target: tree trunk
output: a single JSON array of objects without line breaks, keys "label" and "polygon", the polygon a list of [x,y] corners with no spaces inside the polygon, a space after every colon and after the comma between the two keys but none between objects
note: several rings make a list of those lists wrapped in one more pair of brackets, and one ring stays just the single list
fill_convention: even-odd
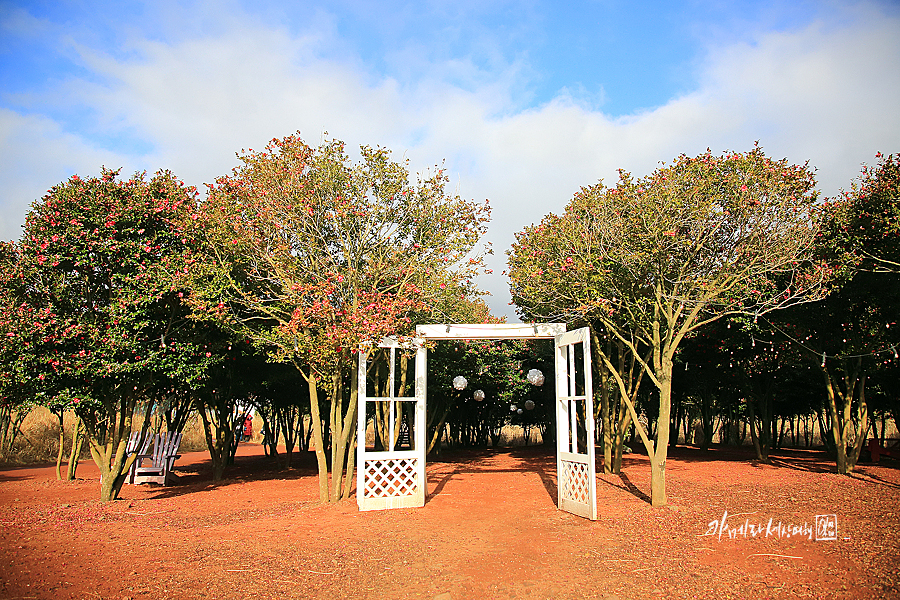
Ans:
[{"label": "tree trunk", "polygon": [[[827,445],[826,439],[826,435],[825,416],[823,415],[823,411],[816,411],[816,424],[818,427],[819,443],[823,445]],[[830,414],[826,406],[826,408],[825,414]],[[812,438],[815,439],[815,434]]]},{"label": "tree trunk", "polygon": [[55,413],[58,419],[59,434],[58,447],[55,469],[57,481],[62,480],[61,467],[62,459],[64,452],[64,413],[62,409],[57,413]]},{"label": "tree trunk", "polygon": [[701,426],[703,439],[699,446],[703,450],[708,450],[712,442],[714,431],[714,427],[715,423],[712,406],[712,398],[711,394],[707,392],[702,392],[700,400],[701,401],[700,412]]},{"label": "tree trunk", "polygon": [[664,354],[658,362],[659,371],[657,375],[660,396],[659,403],[659,413],[655,448],[655,452],[651,460],[651,505],[655,507],[663,506],[667,504],[665,484],[665,471],[669,437],[669,430],[671,418],[672,359]]},{"label": "tree trunk", "polygon": [[[111,501],[116,499],[126,478],[128,472],[136,457],[136,453],[126,457],[127,442],[130,435],[138,391],[127,390],[117,397],[110,397],[104,404],[100,415],[93,413],[90,418],[84,421],[92,457],[101,474],[100,501]],[[148,403],[148,412],[152,407],[152,403]]]},{"label": "tree trunk", "polygon": [[14,443],[16,439],[21,432],[20,427],[22,423],[31,410],[24,404],[15,405],[15,400],[10,398],[10,404],[6,405],[0,406],[0,458],[4,459],[9,457]]},{"label": "tree trunk", "polygon": [[619,416],[618,421],[619,425],[616,432],[615,449],[612,468],[612,472],[616,474],[621,473],[622,459],[625,433],[632,424],[631,415],[627,410],[625,402],[621,402],[619,408]]},{"label": "tree trunk", "polygon": [[308,390],[311,408],[311,416],[313,432],[313,442],[315,446],[315,451],[317,463],[320,501],[324,503],[329,501],[328,471],[327,460],[324,445],[324,438],[322,430],[322,423],[319,404],[317,385],[317,381],[314,373],[310,369],[309,373],[301,371],[308,384]]},{"label": "tree trunk", "polygon": [[854,469],[857,463],[863,447],[868,436],[869,425],[868,412],[868,408],[865,393],[866,375],[864,372],[861,376],[858,412],[858,428],[855,432],[856,436],[855,442],[848,457],[848,467],[851,472]]},{"label": "tree trunk", "polygon": [[276,409],[272,405],[267,406],[262,400],[256,406],[257,412],[260,416],[262,420],[262,442],[266,456],[276,457],[278,453],[277,446],[279,436],[277,426],[277,422]]},{"label": "tree trunk", "polygon": [[612,467],[613,455],[613,418],[610,404],[611,400],[607,384],[607,379],[606,370],[602,363],[599,365],[600,375],[600,391],[601,417],[603,448],[603,469],[605,473],[609,473],[613,471]]},{"label": "tree trunk", "polygon": [[[769,398],[764,396],[755,400],[751,399],[747,400],[748,414],[748,426],[750,430],[751,439],[758,458],[761,462],[770,463],[770,452],[772,445],[772,437],[773,421],[771,417],[771,406]],[[757,415],[755,410],[758,405],[759,411],[759,415]]]},{"label": "tree trunk", "polygon": [[672,401],[670,398],[669,407],[670,419],[667,424],[668,436],[668,444],[674,447],[678,445],[678,437],[680,429],[681,403],[679,398],[674,401],[674,407]]},{"label": "tree trunk", "polygon": [[434,450],[435,454],[439,454],[440,448],[440,441],[446,426],[446,419],[454,403],[449,403],[442,411],[437,426],[433,427],[428,446],[426,450],[426,454],[430,454]]},{"label": "tree trunk", "polygon": [[[288,469],[291,467],[293,451],[297,441],[297,420],[302,420],[302,416],[299,415],[299,408],[292,406],[283,406],[276,409],[278,417],[276,427],[281,427],[281,434],[285,443],[285,457],[283,463],[283,469]],[[276,440],[278,436],[277,431],[275,436]]]},{"label": "tree trunk", "polygon": [[809,449],[810,446],[810,430],[809,425],[810,415],[806,414],[802,418],[803,428],[803,432],[804,446]]},{"label": "tree trunk", "polygon": [[76,414],[73,430],[70,455],[67,465],[66,480],[71,481],[75,481],[76,472],[80,458],[84,437],[81,419]]},{"label": "tree trunk", "polygon": [[[827,393],[826,406],[832,423],[832,438],[835,444],[837,472],[841,474],[851,474],[857,461],[869,429],[868,410],[865,395],[866,375],[861,366],[861,359],[856,358],[851,366],[850,360],[843,360],[843,384],[830,373],[827,366],[821,366],[825,377]],[[852,404],[858,389],[859,393],[858,413],[855,424],[853,419]],[[850,434],[856,436],[851,447]]]},{"label": "tree trunk", "polygon": [[197,410],[200,415],[213,469],[213,481],[222,481],[227,466],[233,459],[238,442],[234,435],[237,424],[233,421],[235,408],[233,401],[214,392],[205,403],[200,397],[196,401]]},{"label": "tree trunk", "polygon": [[[589,330],[591,335],[592,361],[597,376],[595,380],[595,397],[599,397],[599,405],[596,410],[595,419],[599,416],[599,420],[601,424],[600,432],[603,450],[603,472],[608,473],[613,472],[614,436],[613,411],[611,405],[612,400],[610,396],[608,382],[609,375],[607,366],[603,361],[601,355],[600,339],[594,327],[590,326]],[[607,341],[606,355],[611,354],[611,341]]]},{"label": "tree trunk", "polygon": [[[651,506],[656,507],[665,506],[667,502],[665,479],[665,455],[661,459],[657,458],[651,459]],[[661,448],[666,448],[668,444],[657,444],[657,453],[661,453]]]},{"label": "tree trunk", "polygon": [[[357,377],[350,376],[351,386],[351,399],[344,411],[343,375],[338,368],[332,376],[332,403],[335,416],[332,428],[332,477],[331,501],[339,501],[343,495],[342,487],[345,480],[344,469],[349,462],[347,458],[348,449],[352,447],[350,443],[350,438],[356,431],[356,421],[358,401]],[[351,361],[351,365],[356,364],[355,361]],[[400,432],[394,432],[396,436]]]}]

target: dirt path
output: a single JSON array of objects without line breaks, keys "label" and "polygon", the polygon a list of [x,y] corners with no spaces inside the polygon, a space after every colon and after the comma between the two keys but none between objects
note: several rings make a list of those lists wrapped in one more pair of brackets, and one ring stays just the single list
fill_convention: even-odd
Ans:
[{"label": "dirt path", "polygon": [[[259,446],[243,445],[227,481],[211,483],[205,453],[186,454],[178,463],[179,483],[171,487],[125,486],[120,502],[98,503],[98,473],[90,462],[79,467],[79,482],[55,482],[53,468],[9,468],[0,470],[0,598],[106,599],[217,598],[541,599],[580,598],[900,598],[900,470],[887,466],[863,466],[854,478],[835,475],[820,452],[786,451],[771,465],[756,465],[747,454],[728,450],[676,450],[667,465],[670,506],[654,509],[640,496],[649,486],[649,466],[645,456],[626,457],[623,476],[598,476],[599,521],[591,522],[556,510],[555,456],[542,448],[456,453],[428,465],[429,497],[425,508],[359,513],[354,501],[319,506],[313,460],[305,456],[301,467],[283,472],[271,465]],[[815,527],[815,515],[836,515],[836,540],[810,541],[808,530],[790,534],[777,524]],[[737,529],[747,521],[763,526],[757,535]]]}]

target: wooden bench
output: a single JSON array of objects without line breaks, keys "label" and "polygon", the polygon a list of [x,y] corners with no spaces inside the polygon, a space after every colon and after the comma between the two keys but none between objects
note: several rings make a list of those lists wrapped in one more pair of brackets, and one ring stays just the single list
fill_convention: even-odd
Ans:
[{"label": "wooden bench", "polygon": [[[182,455],[176,454],[182,438],[182,433],[165,432],[155,436],[154,449],[152,454],[138,454],[132,483],[139,485],[145,483],[156,483],[162,485],[166,485],[173,469],[175,461]],[[143,467],[144,460],[149,460],[151,464]]]},{"label": "wooden bench", "polygon": [[136,468],[140,465],[141,460],[140,456],[147,456],[151,445],[154,441],[156,436],[147,433],[145,438],[141,440],[142,431],[132,432],[126,447],[126,457],[132,454],[137,454],[138,456],[132,464],[130,468],[128,476],[126,480],[129,484],[134,482]]}]

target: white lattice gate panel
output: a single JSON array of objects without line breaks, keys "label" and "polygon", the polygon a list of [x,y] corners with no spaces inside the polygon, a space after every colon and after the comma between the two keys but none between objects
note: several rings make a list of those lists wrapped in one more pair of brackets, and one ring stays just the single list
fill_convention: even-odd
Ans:
[{"label": "white lattice gate panel", "polygon": [[597,517],[593,403],[590,352],[590,333],[588,328],[582,328],[556,336],[556,391],[558,502],[559,508],[594,521]]},{"label": "white lattice gate panel", "polygon": [[414,458],[404,458],[400,459],[381,459],[367,460],[364,467],[365,471],[365,486],[363,492],[364,498],[380,498],[415,495],[419,488],[418,467],[418,460]]},{"label": "white lattice gate panel", "polygon": [[573,461],[561,460],[562,467],[563,491],[563,496],[566,500],[575,502],[587,505],[591,501],[590,482],[590,475],[588,467],[586,463],[579,461]]},{"label": "white lattice gate panel", "polygon": [[[367,396],[367,359],[359,360],[358,383],[359,396],[357,444],[357,502],[361,511],[424,506],[427,484],[425,476],[425,438],[426,350],[421,340],[405,343],[386,339],[379,347],[387,349],[388,379],[379,396]],[[414,397],[400,396],[396,368],[398,352],[415,349],[414,370]],[[366,436],[368,409],[374,405],[387,415],[389,427],[378,449],[367,447]],[[407,437],[399,436],[405,430]]]}]

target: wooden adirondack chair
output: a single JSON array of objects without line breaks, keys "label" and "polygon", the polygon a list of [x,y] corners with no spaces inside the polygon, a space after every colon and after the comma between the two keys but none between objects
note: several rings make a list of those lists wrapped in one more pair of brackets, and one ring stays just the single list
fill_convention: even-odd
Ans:
[{"label": "wooden adirondack chair", "polygon": [[138,465],[135,470],[134,484],[153,483],[165,485],[173,469],[175,460],[182,455],[176,454],[182,438],[182,433],[165,432],[157,435],[153,453],[149,455],[139,456],[141,462],[148,458],[151,462],[150,466]]},{"label": "wooden adirondack chair", "polygon": [[133,484],[137,467],[141,464],[142,458],[146,458],[150,456],[148,453],[151,445],[153,443],[156,436],[148,434],[141,444],[140,442],[141,431],[133,432],[132,433],[126,446],[126,457],[135,452],[138,456],[130,468],[128,476],[126,481]]}]

